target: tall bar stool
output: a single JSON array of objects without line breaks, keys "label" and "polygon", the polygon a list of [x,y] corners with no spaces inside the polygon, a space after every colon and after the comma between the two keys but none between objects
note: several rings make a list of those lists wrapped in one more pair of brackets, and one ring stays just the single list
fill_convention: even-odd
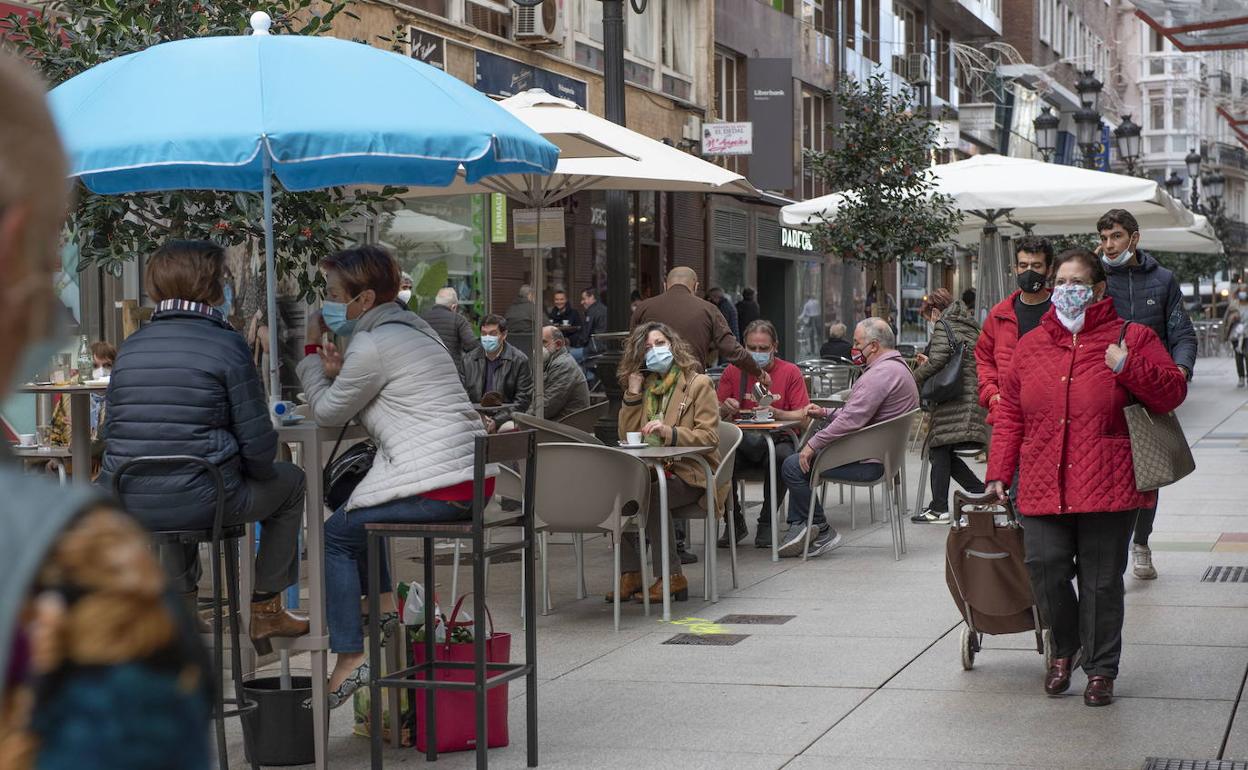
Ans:
[{"label": "tall bar stool", "polygon": [[[213,611],[212,645],[215,682],[213,716],[217,741],[218,765],[221,770],[229,770],[224,721],[226,717],[240,717],[246,754],[253,770],[258,770],[259,766],[255,761],[249,714],[257,708],[256,702],[245,698],[242,679],[242,657],[239,633],[241,622],[239,592],[239,541],[245,537],[245,525],[225,527],[224,522],[227,498],[223,476],[218,466],[202,458],[184,455],[138,457],[126,462],[118,468],[113,477],[113,493],[125,508],[121,482],[126,475],[144,467],[165,469],[180,467],[188,467],[206,472],[215,486],[213,526],[209,529],[175,530],[148,530],[155,545],[210,543]],[[222,609],[222,578],[220,567],[223,545],[225,546],[227,595],[230,621],[231,662],[234,696],[226,699],[222,680],[224,675],[224,619]]]},{"label": "tall bar stool", "polygon": [[[488,766],[487,690],[515,679],[526,677],[527,766],[538,766],[537,719],[536,631],[537,619],[535,577],[532,555],[537,544],[535,529],[535,461],[536,431],[524,430],[475,438],[472,513],[472,520],[409,524],[366,524],[369,591],[369,637],[371,706],[370,725],[382,724],[380,688],[425,689],[427,761],[437,760],[435,691],[439,689],[469,690],[475,694],[476,740],[476,768],[485,770]],[[415,538],[423,540],[425,629],[434,629],[434,541],[440,537],[472,542],[473,578],[473,618],[485,618],[485,561],[513,551],[520,551],[524,568],[525,663],[487,663],[484,635],[474,634],[475,663],[435,661],[435,633],[425,633],[425,662],[382,677],[380,636],[380,559],[385,538]],[[486,465],[501,463],[521,463],[524,470],[522,509],[510,516],[485,519]],[[523,536],[519,541],[486,546],[486,532],[492,528],[522,526]],[[382,769],[382,730],[371,730],[371,768]],[[475,675],[472,682],[437,680],[436,673],[450,669],[471,669]]]}]

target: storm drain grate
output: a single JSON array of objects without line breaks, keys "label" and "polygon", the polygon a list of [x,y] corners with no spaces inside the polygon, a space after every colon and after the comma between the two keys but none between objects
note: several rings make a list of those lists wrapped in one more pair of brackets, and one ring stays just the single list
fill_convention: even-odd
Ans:
[{"label": "storm drain grate", "polygon": [[662,643],[668,645],[718,646],[733,646],[750,636],[746,634],[700,634],[682,633],[674,636]]},{"label": "storm drain grate", "polygon": [[1145,763],[1142,770],[1248,770],[1248,762],[1225,760],[1209,760],[1161,758],[1149,757]]},{"label": "storm drain grate", "polygon": [[1201,578],[1201,582],[1212,583],[1248,583],[1248,567],[1242,566],[1210,566]]},{"label": "storm drain grate", "polygon": [[718,619],[715,623],[726,625],[783,625],[797,616],[792,615],[754,614],[730,614]]}]

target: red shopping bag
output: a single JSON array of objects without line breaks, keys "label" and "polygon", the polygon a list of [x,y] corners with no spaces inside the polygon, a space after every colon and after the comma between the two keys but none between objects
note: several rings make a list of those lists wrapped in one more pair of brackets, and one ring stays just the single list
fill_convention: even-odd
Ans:
[{"label": "red shopping bag", "polygon": [[[437,690],[435,694],[437,752],[448,752],[476,750],[475,692],[467,691]],[[489,689],[486,696],[488,748],[508,746],[508,684]],[[494,632],[492,618],[487,607],[486,613],[489,624],[489,635],[486,640],[486,662],[491,663],[510,663],[511,634]],[[473,642],[447,642],[434,645],[435,660],[472,663],[475,659]],[[426,722],[426,692],[416,690],[416,745],[419,751],[427,751]],[[470,669],[448,669],[436,671],[436,681],[474,681],[474,672]],[[449,640],[457,624],[457,620],[466,595],[457,600],[447,625]],[[418,665],[426,661],[424,640],[413,643],[413,658]],[[475,631],[480,632],[483,626],[477,621]],[[425,678],[418,674],[417,679]]]}]

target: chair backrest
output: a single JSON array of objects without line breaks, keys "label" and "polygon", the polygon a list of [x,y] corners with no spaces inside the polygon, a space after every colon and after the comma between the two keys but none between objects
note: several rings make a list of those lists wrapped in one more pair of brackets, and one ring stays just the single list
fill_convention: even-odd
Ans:
[{"label": "chair backrest", "polygon": [[518,425],[536,431],[539,444],[550,443],[573,442],[603,446],[603,442],[591,434],[571,426],[522,413],[513,413],[513,419]]},{"label": "chair backrest", "polygon": [[713,476],[716,487],[725,481],[725,476],[731,479],[735,458],[735,453],[738,449],[743,439],[743,430],[731,422],[721,420],[718,427],[719,439],[719,452],[721,461]]},{"label": "chair backrest", "polygon": [[227,499],[224,477],[220,467],[204,458],[190,455],[170,455],[166,456],[142,456],[133,458],[121,464],[112,475],[112,492],[117,501],[125,508],[125,504],[122,486],[124,478],[129,474],[144,468],[189,466],[204,471],[215,487],[213,538],[220,539],[223,529]]},{"label": "chair backrest", "polygon": [[817,475],[827,470],[851,463],[877,459],[883,463],[886,477],[890,478],[905,460],[906,446],[911,425],[920,410],[916,409],[897,417],[874,424],[839,439],[828,445],[818,453],[813,464],[813,472]]},{"label": "chair backrest", "polygon": [[560,424],[571,427],[592,435],[596,422],[606,411],[609,405],[608,401],[603,400],[569,414],[558,421]]},{"label": "chair backrest", "polygon": [[542,443],[537,448],[537,480],[536,511],[549,530],[561,532],[593,532],[617,529],[621,515],[647,514],[650,492],[650,469],[642,460],[628,453],[613,448],[575,443]]}]

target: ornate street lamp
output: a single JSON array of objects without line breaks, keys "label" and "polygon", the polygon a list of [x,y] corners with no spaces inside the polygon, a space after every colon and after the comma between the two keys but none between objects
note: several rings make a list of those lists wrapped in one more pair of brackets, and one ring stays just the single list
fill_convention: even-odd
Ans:
[{"label": "ornate street lamp", "polygon": [[1100,141],[1101,135],[1101,119],[1099,113],[1085,102],[1084,106],[1074,114],[1074,121],[1076,125],[1076,139],[1081,149],[1084,168],[1094,169],[1096,165],[1096,148]]},{"label": "ornate street lamp", "polygon": [[1189,206],[1194,211],[1199,211],[1199,196],[1198,181],[1200,177],[1200,169],[1202,161],[1201,155],[1194,147],[1185,158],[1185,162],[1192,187]]},{"label": "ornate street lamp", "polygon": [[1103,83],[1096,78],[1091,68],[1082,72],[1080,77],[1076,84],[1076,90],[1084,107],[1099,113],[1099,96],[1103,89]]},{"label": "ornate street lamp", "polygon": [[1164,185],[1171,196],[1176,199],[1180,199],[1181,191],[1184,181],[1176,172],[1172,170],[1168,178],[1165,178]]},{"label": "ornate street lamp", "polygon": [[1113,133],[1119,157],[1127,166],[1128,174],[1134,174],[1134,165],[1140,156],[1141,140],[1141,127],[1133,122],[1130,115],[1124,115],[1120,124]]},{"label": "ornate street lamp", "polygon": [[1041,113],[1033,122],[1037,146],[1045,162],[1050,162],[1057,149],[1057,137],[1060,118],[1050,112],[1050,107],[1046,105],[1041,108]]},{"label": "ornate street lamp", "polygon": [[1211,208],[1217,209],[1221,201],[1223,195],[1225,178],[1223,174],[1216,171],[1205,176],[1202,184],[1206,196],[1210,201]]}]

